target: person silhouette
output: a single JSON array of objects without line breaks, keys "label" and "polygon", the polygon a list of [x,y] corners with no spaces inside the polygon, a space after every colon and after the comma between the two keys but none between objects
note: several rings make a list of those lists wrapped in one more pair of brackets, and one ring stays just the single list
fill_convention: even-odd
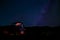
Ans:
[{"label": "person silhouette", "polygon": [[23,23],[21,22],[17,22],[15,23],[16,29],[16,30],[18,33],[19,34],[24,34],[25,32],[24,33],[25,30],[23,26]]}]

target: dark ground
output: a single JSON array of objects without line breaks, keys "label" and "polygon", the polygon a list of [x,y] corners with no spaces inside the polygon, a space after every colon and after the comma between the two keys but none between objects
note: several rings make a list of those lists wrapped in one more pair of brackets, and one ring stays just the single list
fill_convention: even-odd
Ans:
[{"label": "dark ground", "polygon": [[[19,39],[23,40],[27,39],[25,40],[33,40],[31,39],[35,40],[33,39],[39,40],[37,39],[46,40],[53,40],[51,39],[55,40],[58,40],[60,35],[60,27],[46,27],[48,26],[44,27],[37,27],[39,26],[35,27],[25,27],[26,31],[25,29],[25,34],[23,35],[19,34],[21,35],[16,35],[16,32],[15,27],[13,26],[9,26],[11,27],[8,26],[4,27],[0,27],[0,39],[3,40],[1,39],[6,40],[4,39],[10,40],[14,40],[12,39],[17,40],[21,40]],[[6,29],[9,33],[8,34],[4,34],[3,31],[5,31]],[[11,33],[15,34],[13,35],[8,35]],[[19,33],[21,31],[17,31]]]}]

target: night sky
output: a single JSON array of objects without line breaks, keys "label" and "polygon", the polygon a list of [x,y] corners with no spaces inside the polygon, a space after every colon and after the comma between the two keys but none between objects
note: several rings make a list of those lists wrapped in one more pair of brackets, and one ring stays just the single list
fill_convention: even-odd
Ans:
[{"label": "night sky", "polygon": [[58,0],[0,0],[0,25],[8,25],[14,23],[12,22],[21,21],[23,22],[25,26],[55,26],[60,25],[60,13],[59,15],[60,12],[59,11]]}]

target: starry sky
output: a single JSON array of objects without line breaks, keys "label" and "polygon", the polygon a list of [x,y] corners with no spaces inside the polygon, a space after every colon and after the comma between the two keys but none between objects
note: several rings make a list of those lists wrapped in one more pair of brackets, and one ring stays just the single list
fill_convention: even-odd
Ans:
[{"label": "starry sky", "polygon": [[60,13],[59,15],[60,12],[59,11],[58,0],[0,0],[0,25],[8,25],[14,23],[12,22],[21,21],[23,22],[25,26],[51,26],[54,25],[52,26],[60,25],[60,20],[59,22],[60,18]]}]

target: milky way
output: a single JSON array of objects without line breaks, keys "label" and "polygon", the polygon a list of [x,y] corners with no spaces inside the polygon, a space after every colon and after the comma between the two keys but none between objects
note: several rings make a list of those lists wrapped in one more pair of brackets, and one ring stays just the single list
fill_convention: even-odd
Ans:
[{"label": "milky way", "polygon": [[[0,25],[8,25],[13,23],[14,22],[19,21],[23,21],[24,25],[27,26],[41,26],[54,25],[58,25],[59,23],[58,18],[59,20],[58,15],[57,13],[56,15],[57,11],[55,10],[58,10],[57,7],[58,6],[56,0],[50,0],[52,1],[48,0],[28,0],[30,1],[26,0],[8,0],[10,1],[7,0],[5,1],[0,2],[4,4],[1,4],[0,11],[1,9],[0,14],[1,12],[0,17]],[[59,15],[59,17],[60,17],[60,16]],[[56,19],[56,20],[55,21],[55,19]]]}]

